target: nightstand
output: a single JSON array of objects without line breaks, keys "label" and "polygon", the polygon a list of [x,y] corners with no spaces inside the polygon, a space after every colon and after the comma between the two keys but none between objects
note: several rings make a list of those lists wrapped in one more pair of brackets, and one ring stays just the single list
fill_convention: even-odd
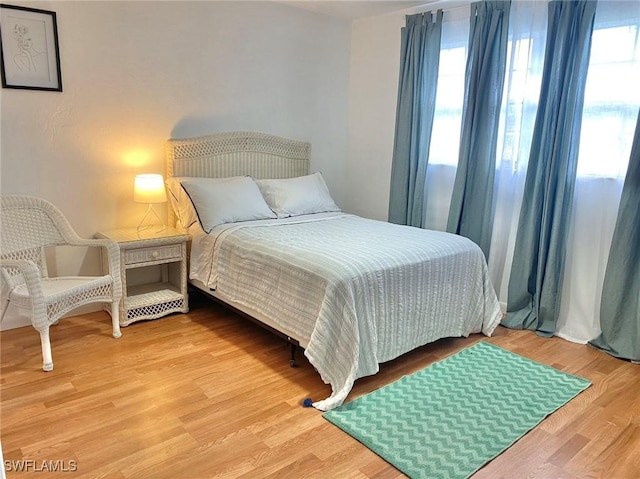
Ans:
[{"label": "nightstand", "polygon": [[[187,274],[187,243],[191,236],[168,227],[159,233],[149,229],[138,232],[135,228],[106,231],[97,233],[97,238],[107,238],[117,242],[120,249],[121,276],[123,292],[123,299],[120,304],[120,326],[126,326],[136,321],[154,319],[176,312],[188,313]],[[110,303],[105,309],[110,313]]]}]

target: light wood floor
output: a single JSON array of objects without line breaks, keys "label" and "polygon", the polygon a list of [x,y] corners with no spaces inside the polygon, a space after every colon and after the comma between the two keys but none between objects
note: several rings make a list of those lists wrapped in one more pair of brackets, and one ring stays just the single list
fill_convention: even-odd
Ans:
[{"label": "light wood floor", "polygon": [[[31,460],[41,471],[43,462],[76,472],[28,474],[8,472],[8,477],[145,478],[274,477],[369,478],[392,478],[405,476],[323,418],[318,410],[300,407],[304,398],[322,399],[331,392],[301,353],[298,368],[289,368],[287,345],[281,339],[217,305],[192,296],[192,312],[124,327],[122,339],[110,338],[109,320],[104,312],[65,319],[51,330],[55,371],[42,372],[38,335],[31,327],[1,332],[1,438],[5,464]],[[640,366],[613,358],[597,350],[558,339],[541,339],[533,333],[499,328],[490,342],[522,355],[591,380],[594,385],[550,417],[480,471],[473,478],[591,478],[630,479],[640,477]],[[355,398],[487,338],[479,335],[467,338],[441,340],[381,366],[379,375],[358,380],[349,398]]]}]

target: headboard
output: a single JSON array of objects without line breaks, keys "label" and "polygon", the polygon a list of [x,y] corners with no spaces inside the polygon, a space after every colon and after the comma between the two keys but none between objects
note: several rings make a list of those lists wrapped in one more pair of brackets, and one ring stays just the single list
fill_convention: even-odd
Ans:
[{"label": "headboard", "polygon": [[[166,147],[166,177],[204,177],[215,178],[237,176],[250,176],[257,179],[272,178],[290,178],[309,174],[311,146],[308,142],[292,140],[257,132],[227,132],[198,137],[168,140]],[[173,225],[175,221],[173,209],[169,207],[169,224]]]}]

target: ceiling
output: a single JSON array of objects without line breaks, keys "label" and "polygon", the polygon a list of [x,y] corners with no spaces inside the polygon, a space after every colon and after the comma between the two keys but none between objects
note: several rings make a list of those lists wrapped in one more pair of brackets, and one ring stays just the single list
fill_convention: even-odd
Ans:
[{"label": "ceiling", "polygon": [[299,8],[331,16],[350,20],[384,14],[434,2],[431,0],[407,1],[403,0],[362,0],[358,1],[344,0],[296,0],[294,1],[281,1],[280,3]]}]

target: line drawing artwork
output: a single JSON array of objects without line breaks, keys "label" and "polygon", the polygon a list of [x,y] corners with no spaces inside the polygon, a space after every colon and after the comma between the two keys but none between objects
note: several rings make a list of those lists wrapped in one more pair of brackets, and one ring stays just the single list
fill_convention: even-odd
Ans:
[{"label": "line drawing artwork", "polygon": [[[17,53],[13,54],[13,62],[20,71],[25,72],[29,72],[41,75],[45,73],[48,78],[48,53],[46,49],[46,41],[38,42],[37,48],[30,27],[23,23],[15,23],[13,30],[13,36],[16,42]],[[44,24],[41,29],[44,30]]]},{"label": "line drawing artwork", "polygon": [[0,71],[2,79],[2,88],[55,91],[62,92],[62,81],[57,26],[56,12],[0,3],[0,59]]}]

